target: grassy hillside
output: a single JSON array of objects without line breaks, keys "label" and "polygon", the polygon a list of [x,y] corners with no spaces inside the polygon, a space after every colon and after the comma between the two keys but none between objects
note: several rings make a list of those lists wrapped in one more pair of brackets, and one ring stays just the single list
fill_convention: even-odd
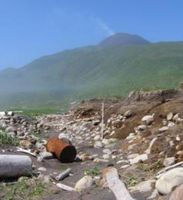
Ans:
[{"label": "grassy hillside", "polygon": [[166,42],[168,43],[163,43],[140,45],[123,45],[103,47],[101,46],[92,46],[66,51],[38,59],[20,69],[9,69],[0,73],[0,100],[1,106],[8,105],[22,105],[26,106],[55,105],[63,104],[80,99],[97,97],[120,96],[126,96],[131,90],[142,89],[140,88],[147,90],[161,88],[174,88],[178,86],[179,82],[183,81],[183,58],[182,54],[183,50],[183,42]]}]

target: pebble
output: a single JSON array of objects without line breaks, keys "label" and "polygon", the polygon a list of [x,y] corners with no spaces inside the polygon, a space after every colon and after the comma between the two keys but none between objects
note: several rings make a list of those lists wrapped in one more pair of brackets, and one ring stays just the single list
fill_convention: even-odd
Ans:
[{"label": "pebble", "polygon": [[106,154],[107,154],[111,155],[112,153],[113,152],[109,149],[103,149],[103,153]]},{"label": "pebble", "polygon": [[169,122],[168,125],[169,128],[171,128],[175,126],[176,124],[173,122]]},{"label": "pebble", "polygon": [[132,190],[136,191],[134,190],[136,190],[142,193],[152,192],[152,191],[154,187],[154,185],[156,181],[154,180],[149,180],[141,182],[134,187],[133,188]]},{"label": "pebble", "polygon": [[94,138],[94,141],[96,141],[100,140],[101,136],[100,135],[96,135]]},{"label": "pebble", "polygon": [[77,182],[75,185],[75,187],[76,191],[80,192],[91,187],[93,183],[93,180],[91,176],[85,176],[83,177],[78,181]]},{"label": "pebble", "polygon": [[15,132],[7,132],[7,135],[13,138],[17,135],[16,134]]},{"label": "pebble", "polygon": [[94,144],[94,148],[102,148],[104,146],[101,141],[96,141]]},{"label": "pebble", "polygon": [[139,125],[137,128],[138,131],[143,131],[148,127],[145,125]]},{"label": "pebble", "polygon": [[133,112],[131,110],[127,110],[124,114],[124,117],[129,118],[133,115]]},{"label": "pebble", "polygon": [[103,159],[107,160],[110,159],[111,156],[108,154],[104,154],[103,157]]},{"label": "pebble", "polygon": [[109,145],[110,144],[110,140],[108,139],[103,139],[102,142],[104,145]]},{"label": "pebble", "polygon": [[148,125],[152,124],[152,123],[154,120],[154,115],[147,115],[142,118],[142,122],[143,122]]},{"label": "pebble", "polygon": [[173,119],[173,113],[171,112],[167,114],[167,120],[170,121]]},{"label": "pebble", "polygon": [[40,167],[39,166],[38,171],[41,171],[44,172],[48,170],[44,167]]},{"label": "pebble", "polygon": [[175,157],[167,157],[169,158],[165,158],[163,164],[166,168],[167,167],[173,165],[175,162]]}]

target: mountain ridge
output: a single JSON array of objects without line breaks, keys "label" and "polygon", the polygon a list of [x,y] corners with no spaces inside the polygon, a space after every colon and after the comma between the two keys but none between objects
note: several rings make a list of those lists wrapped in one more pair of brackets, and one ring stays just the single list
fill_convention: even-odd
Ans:
[{"label": "mountain ridge", "polygon": [[138,35],[125,33],[117,33],[115,34],[110,36],[105,39],[99,43],[99,46],[106,47],[110,46],[125,45],[141,45],[150,44],[151,42]]},{"label": "mountain ridge", "polygon": [[144,89],[169,88],[176,87],[183,79],[183,60],[182,56],[183,46],[183,42],[165,42],[161,43],[149,43],[138,45],[113,45],[105,47],[99,45],[76,48],[72,50],[68,50],[39,58],[21,68],[13,70],[0,72],[0,105],[9,104],[15,103],[24,105],[28,104],[32,105],[33,99],[42,104],[61,102],[64,100],[69,102],[78,99],[82,99],[100,97],[125,96],[132,90]]}]

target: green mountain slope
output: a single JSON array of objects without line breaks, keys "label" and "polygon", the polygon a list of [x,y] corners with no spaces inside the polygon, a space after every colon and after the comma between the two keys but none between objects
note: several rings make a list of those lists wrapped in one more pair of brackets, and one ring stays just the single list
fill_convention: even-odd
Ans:
[{"label": "green mountain slope", "polygon": [[104,45],[90,46],[66,51],[52,55],[40,58],[27,65],[22,68],[5,70],[0,73],[0,101],[1,105],[27,105],[31,106],[36,105],[51,105],[60,103],[62,101],[73,101],[79,99],[98,97],[121,96],[125,96],[132,90],[140,89],[173,88],[177,86],[183,79],[183,42],[171,42],[152,44],[148,42],[139,44],[134,43],[133,45],[122,44],[120,45]]}]

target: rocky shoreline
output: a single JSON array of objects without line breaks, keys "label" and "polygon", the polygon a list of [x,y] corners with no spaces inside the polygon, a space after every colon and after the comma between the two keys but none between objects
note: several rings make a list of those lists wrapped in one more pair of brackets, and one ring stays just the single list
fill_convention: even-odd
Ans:
[{"label": "rocky shoreline", "polygon": [[[35,175],[31,178],[25,179],[30,183],[32,180],[44,182],[48,188],[50,188],[49,194],[28,198],[37,199],[68,199],[106,199],[111,200],[115,199],[114,194],[106,187],[102,183],[101,171],[108,166],[114,166],[118,171],[121,178],[125,183],[132,196],[137,199],[167,199],[174,187],[183,183],[183,178],[177,182],[170,184],[170,191],[166,188],[161,191],[162,184],[167,184],[166,182],[156,183],[161,178],[156,176],[159,171],[182,161],[183,157],[183,100],[182,91],[169,90],[171,91],[161,91],[148,93],[142,92],[131,93],[127,99],[119,100],[93,100],[84,102],[72,108],[68,113],[53,115],[46,115],[35,118],[24,116],[11,112],[0,112],[0,119],[1,139],[0,154],[27,154],[32,158]],[[62,163],[48,152],[45,146],[50,137],[66,138],[71,141],[77,150],[77,159],[72,163]],[[76,191],[65,191],[56,186],[59,182],[76,189]],[[71,169],[67,177],[61,181],[57,181],[56,177],[69,168]],[[0,196],[1,199],[6,199],[6,188],[9,185],[3,179],[0,184],[5,189]],[[158,194],[157,190],[165,195],[162,196]],[[172,169],[178,170],[182,165]],[[3,143],[5,135],[7,141]],[[181,174],[175,170],[175,173]]]}]

